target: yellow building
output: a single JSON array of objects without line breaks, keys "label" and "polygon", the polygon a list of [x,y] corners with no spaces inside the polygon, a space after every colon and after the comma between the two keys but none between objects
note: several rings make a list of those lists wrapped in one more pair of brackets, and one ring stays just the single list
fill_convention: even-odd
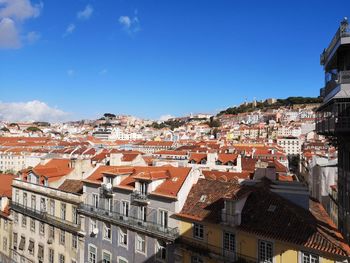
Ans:
[{"label": "yellow building", "polygon": [[182,210],[177,216],[180,221],[180,237],[177,243],[178,245],[177,253],[181,258],[181,262],[201,263],[224,262],[304,263],[315,263],[342,262],[347,259],[350,254],[350,249],[336,229],[323,208],[319,203],[310,200],[309,209],[302,208],[269,189],[271,188],[262,183],[249,186],[241,186],[235,182],[228,182],[200,179],[197,184],[193,186]]}]

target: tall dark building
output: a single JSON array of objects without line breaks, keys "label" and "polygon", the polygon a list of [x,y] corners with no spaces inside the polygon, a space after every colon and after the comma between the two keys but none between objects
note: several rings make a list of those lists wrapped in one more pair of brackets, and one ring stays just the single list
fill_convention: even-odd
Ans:
[{"label": "tall dark building", "polygon": [[316,129],[318,133],[326,136],[337,145],[338,151],[338,215],[339,229],[350,244],[350,27],[347,18],[343,19],[338,30],[328,46],[321,55],[321,65],[323,65],[325,73],[325,84],[320,93],[323,98],[323,102],[317,113],[317,118]]}]

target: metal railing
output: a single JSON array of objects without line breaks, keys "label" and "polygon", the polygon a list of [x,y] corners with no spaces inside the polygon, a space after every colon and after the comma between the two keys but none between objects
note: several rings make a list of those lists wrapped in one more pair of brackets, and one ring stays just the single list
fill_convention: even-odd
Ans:
[{"label": "metal railing", "polygon": [[27,216],[34,218],[38,220],[43,221],[48,224],[53,225],[56,227],[66,230],[69,232],[77,233],[81,230],[80,225],[81,224],[76,224],[67,220],[57,217],[48,213],[46,212],[48,211],[43,211],[31,208],[32,207],[25,206],[19,203],[14,201],[10,201],[10,205],[13,210]]},{"label": "metal railing", "polygon": [[133,191],[135,192],[131,193],[131,201],[134,202],[140,202],[144,203],[148,202],[148,195],[140,192],[138,191]]},{"label": "metal railing", "polygon": [[201,241],[191,238],[180,236],[176,241],[176,245],[181,248],[212,259],[228,263],[255,263],[258,261],[257,258],[242,254],[234,250],[227,250],[222,247],[217,246]]},{"label": "metal railing", "polygon": [[330,55],[340,39],[344,37],[350,37],[350,27],[347,19],[344,19],[341,23],[341,24],[331,41],[329,45],[320,56],[320,61],[322,65],[324,65],[328,59]]},{"label": "metal railing", "polygon": [[229,225],[234,226],[240,225],[241,221],[241,214],[229,214],[225,212],[225,210],[223,210],[223,212],[221,214],[221,223]]},{"label": "metal railing", "polygon": [[78,210],[82,213],[86,215],[113,223],[117,225],[123,226],[129,228],[151,235],[158,237],[164,238],[170,241],[174,241],[178,237],[179,233],[178,228],[174,228],[166,227],[160,224],[153,222],[145,221],[141,219],[123,215],[122,213],[111,211],[110,210],[97,207],[87,204],[81,204]]}]

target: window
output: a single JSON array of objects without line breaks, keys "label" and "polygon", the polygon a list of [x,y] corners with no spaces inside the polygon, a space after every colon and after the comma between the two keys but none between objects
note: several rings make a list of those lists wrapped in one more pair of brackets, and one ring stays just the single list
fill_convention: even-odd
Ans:
[{"label": "window", "polygon": [[59,254],[59,263],[65,263],[65,256],[61,254]]},{"label": "window", "polygon": [[203,261],[200,257],[196,256],[192,256],[191,259],[191,263],[203,263]]},{"label": "window", "polygon": [[17,233],[13,233],[13,248],[16,249],[17,248],[18,240],[18,234]]},{"label": "window", "polygon": [[26,227],[27,221],[27,219],[25,215],[22,215],[22,227]]},{"label": "window", "polygon": [[24,250],[25,246],[25,237],[23,236],[21,236],[20,245],[19,243],[19,248],[20,250]]},{"label": "window", "polygon": [[103,263],[111,263],[111,254],[109,252],[105,251],[103,251],[102,262]]},{"label": "window", "polygon": [[90,218],[90,232],[91,234],[96,227],[97,229],[97,223],[96,219]]},{"label": "window", "polygon": [[14,217],[14,223],[17,224],[18,222],[18,213],[13,211]]},{"label": "window", "polygon": [[39,222],[39,231],[40,235],[44,235],[45,233],[45,224],[43,222]]},{"label": "window", "polygon": [[61,219],[65,220],[66,218],[66,204],[62,203],[61,204],[61,208],[60,213]]},{"label": "window", "polygon": [[301,252],[301,262],[304,263],[319,263],[319,257],[317,255],[306,252]]},{"label": "window", "polygon": [[27,193],[23,193],[23,204],[25,208],[27,205]]},{"label": "window", "polygon": [[54,200],[50,200],[50,209],[49,214],[53,216],[55,215],[55,201]]},{"label": "window", "polygon": [[49,238],[50,238],[54,240],[55,236],[55,231],[54,226],[49,226]]},{"label": "window", "polygon": [[156,247],[156,259],[159,260],[165,261],[167,257],[166,248],[166,243],[163,241],[157,240]]},{"label": "window", "polygon": [[77,245],[78,241],[77,243],[78,239],[77,236],[73,234],[72,235],[72,247],[75,249],[77,249]]},{"label": "window", "polygon": [[107,223],[104,223],[104,239],[111,240],[111,224]]},{"label": "window", "polygon": [[41,198],[40,201],[40,211],[42,212],[46,212],[46,202],[45,198]]},{"label": "window", "polygon": [[93,194],[92,197],[93,202],[93,206],[96,208],[98,208],[98,202],[99,202],[98,198],[98,194]]},{"label": "window", "polygon": [[30,230],[33,232],[35,232],[35,220],[34,219],[30,219]]},{"label": "window", "polygon": [[195,223],[194,222],[193,229],[193,236],[196,238],[203,239],[204,237],[204,229],[203,225],[202,225]]},{"label": "window", "polygon": [[74,224],[78,224],[78,218],[77,209],[78,208],[74,207],[72,209],[72,221]]},{"label": "window", "polygon": [[96,247],[95,247],[91,245],[89,245],[88,260],[89,263],[97,263],[96,251]]},{"label": "window", "polygon": [[8,230],[8,221],[4,219],[4,230]]},{"label": "window", "polygon": [[139,209],[139,219],[145,222],[147,221],[147,207],[145,206],[140,206]]},{"label": "window", "polygon": [[29,244],[28,249],[29,253],[33,255],[34,253],[34,247],[35,245],[33,240],[29,240]]},{"label": "window", "polygon": [[127,240],[128,242],[127,237],[128,237],[127,234],[127,229],[120,227],[119,230],[119,244],[123,246],[127,246]]},{"label": "window", "polygon": [[126,216],[127,218],[129,215],[129,202],[125,201],[122,201],[122,212],[121,210],[122,215]]},{"label": "window", "polygon": [[19,203],[19,191],[17,188],[15,191],[15,202],[18,203]]},{"label": "window", "polygon": [[224,237],[223,241],[224,245],[224,250],[231,252],[235,252],[235,235],[232,233],[224,232]]},{"label": "window", "polygon": [[268,263],[272,263],[273,257],[272,251],[273,247],[273,244],[270,242],[265,241],[261,240],[259,240],[258,254],[259,258],[259,262]]},{"label": "window", "polygon": [[49,263],[54,263],[54,250],[50,248],[49,249]]},{"label": "window", "polygon": [[44,260],[44,249],[43,245],[40,245],[39,243],[38,248],[38,259],[42,261]]},{"label": "window", "polygon": [[145,236],[140,234],[136,234],[136,246],[135,244],[136,250],[137,252],[144,253],[146,252],[146,240]]},{"label": "window", "polygon": [[159,210],[159,222],[162,227],[167,228],[168,226],[168,211],[163,210]]},{"label": "window", "polygon": [[31,197],[31,208],[32,210],[36,210],[36,197],[37,196],[33,195]]},{"label": "window", "polygon": [[143,195],[147,195],[147,191],[148,185],[146,182],[142,182],[138,183],[140,184],[140,193]]},{"label": "window", "polygon": [[7,237],[3,237],[3,251],[7,251]]},{"label": "window", "polygon": [[60,237],[59,241],[60,239],[60,244],[63,245],[65,245],[65,231],[64,230],[60,230]]},{"label": "window", "polygon": [[122,257],[118,257],[117,262],[120,263],[128,263],[127,259],[126,259]]}]

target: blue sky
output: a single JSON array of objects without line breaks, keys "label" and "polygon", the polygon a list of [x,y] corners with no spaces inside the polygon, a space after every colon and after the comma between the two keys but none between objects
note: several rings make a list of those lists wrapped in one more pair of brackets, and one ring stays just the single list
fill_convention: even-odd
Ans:
[{"label": "blue sky", "polygon": [[[67,112],[70,119],[93,118],[107,112],[130,114],[142,117],[158,119],[162,115],[183,115],[192,112],[215,112],[226,107],[239,104],[246,99],[264,99],[269,97],[282,98],[290,96],[317,96],[323,84],[322,68],[319,64],[319,55],[329,42],[343,17],[349,15],[350,1],[320,1],[284,1],[182,0],[62,0],[58,1],[0,0],[0,111],[5,108],[18,109],[28,106],[26,102],[35,101],[45,104],[44,111]],[[6,118],[5,114],[19,118],[8,109],[0,117]],[[20,3],[14,7],[8,6],[15,2]]]}]

